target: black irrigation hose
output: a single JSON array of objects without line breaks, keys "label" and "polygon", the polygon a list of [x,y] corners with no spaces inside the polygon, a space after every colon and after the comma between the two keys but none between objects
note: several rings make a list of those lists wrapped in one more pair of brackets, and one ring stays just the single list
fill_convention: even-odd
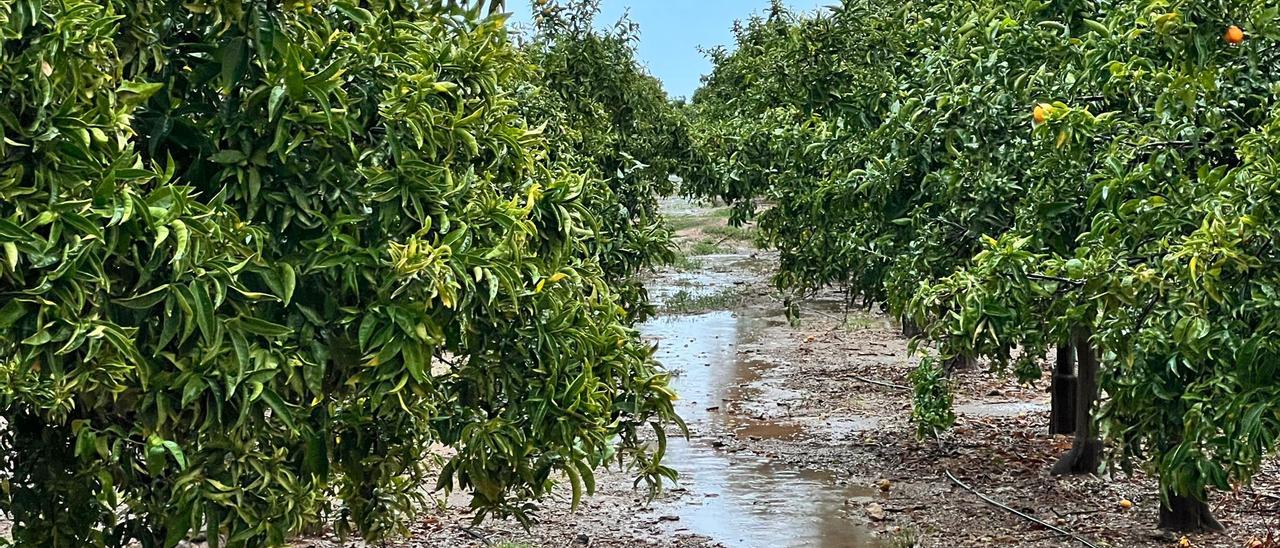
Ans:
[{"label": "black irrigation hose", "polygon": [[1005,505],[988,497],[957,479],[948,469],[945,473],[946,477],[963,489],[977,496],[985,502],[1025,519],[1038,524],[1069,538],[1073,539],[1090,548],[1099,548],[1087,540],[1071,532],[1048,523]]}]

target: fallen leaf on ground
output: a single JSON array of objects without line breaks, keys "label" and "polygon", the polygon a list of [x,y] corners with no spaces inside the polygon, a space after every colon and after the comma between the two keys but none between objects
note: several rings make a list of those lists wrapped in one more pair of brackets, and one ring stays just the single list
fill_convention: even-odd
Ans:
[{"label": "fallen leaf on ground", "polygon": [[877,503],[871,503],[865,507],[866,512],[871,519],[875,521],[882,521],[886,519],[886,514],[882,506]]}]

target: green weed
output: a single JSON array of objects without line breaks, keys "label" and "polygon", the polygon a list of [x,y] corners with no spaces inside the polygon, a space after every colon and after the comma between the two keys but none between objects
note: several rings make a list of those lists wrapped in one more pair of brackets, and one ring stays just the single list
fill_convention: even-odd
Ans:
[{"label": "green weed", "polygon": [[733,250],[725,247],[714,241],[707,240],[704,240],[693,243],[688,249],[688,254],[693,256],[722,254],[732,252]]},{"label": "green weed", "polygon": [[696,295],[686,290],[680,290],[673,294],[660,308],[663,313],[676,315],[687,314],[695,314],[718,310],[728,310],[733,308],[741,302],[743,296],[740,290],[735,287],[721,289],[713,293]]}]

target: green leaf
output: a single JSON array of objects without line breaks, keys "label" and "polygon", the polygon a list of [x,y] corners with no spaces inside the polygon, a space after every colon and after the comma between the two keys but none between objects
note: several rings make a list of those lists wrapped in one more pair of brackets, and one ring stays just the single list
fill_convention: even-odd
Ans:
[{"label": "green leaf", "polygon": [[581,502],[583,491],[583,482],[577,469],[576,463],[571,461],[564,469],[565,473],[569,477],[572,491],[571,506],[571,510],[577,510]]},{"label": "green leaf", "polygon": [[281,337],[293,333],[291,329],[285,326],[277,324],[255,317],[241,315],[235,321],[237,326],[250,333],[270,338]]},{"label": "green leaf", "polygon": [[38,346],[46,344],[52,340],[52,336],[47,329],[42,328],[34,334],[28,337],[21,342],[21,344],[31,346]]},{"label": "green leaf", "polygon": [[290,408],[273,389],[264,389],[261,394],[261,398],[267,402],[272,411],[272,415],[286,425],[291,432],[297,432],[297,428]]},{"label": "green leaf", "polygon": [[368,10],[357,6],[347,1],[338,1],[333,4],[336,9],[347,16],[360,25],[368,25],[374,22],[375,18],[373,14]]},{"label": "green leaf", "polygon": [[8,302],[2,307],[0,307],[0,329],[7,329],[11,327],[26,314],[24,306],[22,302],[16,299],[8,299]]},{"label": "green leaf", "polygon": [[19,253],[16,245],[11,242],[2,242],[0,246],[3,249],[7,267],[12,272],[16,272],[17,268],[19,265]]},{"label": "green leaf", "polygon": [[411,341],[401,347],[401,355],[405,365],[414,380],[419,383],[425,383],[428,379],[427,370],[429,366],[427,362],[426,354],[421,344],[415,341]]},{"label": "green leaf", "polygon": [[220,48],[219,59],[221,66],[221,77],[224,92],[231,92],[240,82],[246,73],[249,57],[245,37],[237,37],[229,40]]},{"label": "green leaf", "polygon": [[164,88],[164,84],[156,82],[133,82],[129,81],[121,84],[116,93],[124,106],[129,107],[135,107],[144,103],[152,96]]},{"label": "green leaf", "polygon": [[223,164],[237,164],[245,161],[247,157],[244,153],[238,150],[229,149],[227,150],[222,150],[210,156],[209,160],[216,163]]},{"label": "green leaf", "polygon": [[167,440],[162,443],[162,446],[171,454],[180,469],[185,470],[187,467],[187,459],[185,454],[176,442]]},{"label": "green leaf", "polygon": [[277,120],[280,107],[281,107],[286,96],[286,89],[282,86],[274,86],[271,91],[268,102],[268,118],[271,122]]},{"label": "green leaf", "polygon": [[321,433],[314,433],[307,436],[306,455],[304,463],[306,471],[318,478],[322,480],[327,480],[330,476],[330,468],[328,452],[327,440],[325,435]]},{"label": "green leaf", "polygon": [[157,304],[164,301],[168,294],[169,284],[164,284],[144,293],[126,298],[112,300],[117,304],[129,309],[140,310],[150,309]]},{"label": "green leaf", "polygon": [[282,300],[283,304],[287,306],[292,300],[297,283],[296,274],[292,265],[286,263],[279,266],[279,276],[282,293],[283,291]]},{"label": "green leaf", "polygon": [[189,231],[185,223],[180,220],[174,220],[170,225],[173,229],[173,233],[176,240],[176,250],[169,264],[175,264],[185,258],[190,242],[190,236]]}]

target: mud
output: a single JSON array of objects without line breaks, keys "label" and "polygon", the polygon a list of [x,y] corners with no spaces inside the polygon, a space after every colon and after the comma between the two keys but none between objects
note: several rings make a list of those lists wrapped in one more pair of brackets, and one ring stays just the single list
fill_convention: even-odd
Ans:
[{"label": "mud", "polygon": [[[754,441],[767,440],[796,442],[808,437],[802,426],[785,421],[785,400],[797,396],[760,383],[770,365],[739,350],[741,345],[754,341],[759,330],[774,323],[761,320],[756,309],[735,313],[724,311],[683,317],[663,318],[641,325],[641,331],[658,345],[660,361],[677,374],[672,385],[681,397],[677,410],[690,426],[691,438],[673,440],[667,454],[668,464],[682,473],[680,484],[688,493],[663,510],[681,517],[677,531],[687,531],[733,547],[804,546],[837,548],[878,546],[874,535],[860,525],[861,501],[872,502],[879,493],[868,487],[839,483],[832,472],[805,469],[781,460],[775,455],[720,450],[728,444],[722,437]],[[775,403],[780,412],[747,409],[742,402],[763,398]]]}]

